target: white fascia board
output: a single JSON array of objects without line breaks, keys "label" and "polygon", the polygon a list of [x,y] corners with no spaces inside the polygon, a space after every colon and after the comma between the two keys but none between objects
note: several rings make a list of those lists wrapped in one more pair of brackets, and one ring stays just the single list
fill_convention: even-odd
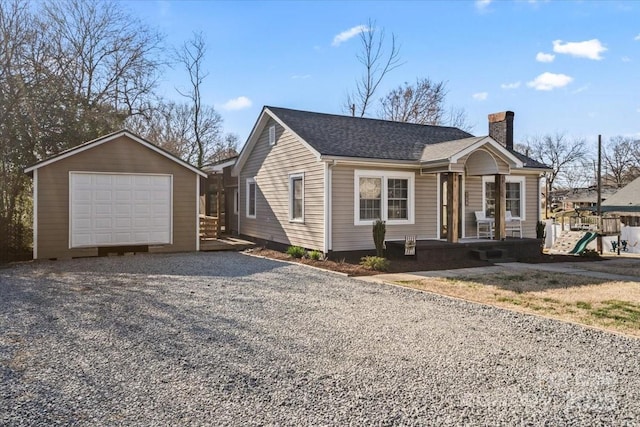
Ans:
[{"label": "white fascia board", "polygon": [[82,152],[93,148],[120,137],[125,136],[138,143],[175,162],[201,176],[207,177],[206,173],[184,161],[163,150],[157,146],[126,130],[121,130],[85,143],[65,151],[47,160],[42,161],[32,166],[25,168],[24,172],[28,173],[37,169]]},{"label": "white fascia board", "polygon": [[247,160],[249,155],[253,149],[258,140],[259,136],[268,120],[265,107],[263,109],[258,118],[252,129],[250,134],[241,151],[233,168],[231,173],[233,177],[239,176],[240,172]]},{"label": "white fascia board", "polygon": [[353,157],[329,156],[322,155],[320,160],[331,161],[335,164],[342,164],[358,166],[365,165],[370,167],[375,166],[390,168],[402,168],[415,169],[421,164],[417,161],[409,160],[394,160],[372,159]]}]

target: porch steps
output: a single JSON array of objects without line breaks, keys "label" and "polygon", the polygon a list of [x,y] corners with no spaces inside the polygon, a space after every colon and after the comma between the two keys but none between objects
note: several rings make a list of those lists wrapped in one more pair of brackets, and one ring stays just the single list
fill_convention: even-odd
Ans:
[{"label": "porch steps", "polygon": [[574,231],[566,230],[561,232],[559,236],[556,239],[552,247],[547,251],[551,254],[568,254],[576,245],[581,238],[585,236],[585,231]]},{"label": "porch steps", "polygon": [[472,249],[472,253],[476,255],[480,260],[487,261],[493,263],[503,263],[516,262],[516,259],[507,257],[508,251],[504,249],[498,248],[486,248],[482,249],[476,248],[478,249]]}]

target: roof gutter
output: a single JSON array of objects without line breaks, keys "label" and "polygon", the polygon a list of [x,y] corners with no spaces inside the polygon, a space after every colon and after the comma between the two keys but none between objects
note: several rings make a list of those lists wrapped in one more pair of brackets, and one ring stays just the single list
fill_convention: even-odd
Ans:
[{"label": "roof gutter", "polygon": [[333,161],[333,164],[352,164],[356,165],[360,164],[367,165],[378,165],[384,167],[392,167],[415,168],[420,166],[420,162],[415,160],[403,160],[381,159],[373,159],[357,157],[347,157],[339,156],[321,155],[320,159],[323,161]]}]

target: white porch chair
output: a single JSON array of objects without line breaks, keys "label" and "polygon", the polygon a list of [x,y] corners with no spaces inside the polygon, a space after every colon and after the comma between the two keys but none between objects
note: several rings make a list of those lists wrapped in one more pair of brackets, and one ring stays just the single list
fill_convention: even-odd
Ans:
[{"label": "white porch chair", "polygon": [[511,211],[506,211],[505,222],[505,229],[506,233],[511,232],[512,237],[516,231],[521,239],[523,237],[522,226],[522,222],[520,217],[513,217]]},{"label": "white porch chair", "polygon": [[486,237],[493,238],[494,220],[493,218],[487,218],[484,211],[475,211],[476,222],[477,232],[477,238]]}]

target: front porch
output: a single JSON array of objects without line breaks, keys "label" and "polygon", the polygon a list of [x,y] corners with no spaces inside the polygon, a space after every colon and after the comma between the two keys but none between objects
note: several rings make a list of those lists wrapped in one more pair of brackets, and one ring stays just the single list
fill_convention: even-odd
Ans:
[{"label": "front porch", "polygon": [[541,256],[541,243],[540,239],[524,238],[507,238],[501,241],[485,239],[466,238],[454,243],[443,240],[417,240],[416,245],[416,256],[405,256],[405,241],[386,241],[387,256],[390,260],[401,261],[399,260],[415,261],[417,269],[423,264],[431,266],[439,263],[449,266],[459,263],[461,268],[470,262],[475,261],[495,262],[520,261],[535,259]]}]

